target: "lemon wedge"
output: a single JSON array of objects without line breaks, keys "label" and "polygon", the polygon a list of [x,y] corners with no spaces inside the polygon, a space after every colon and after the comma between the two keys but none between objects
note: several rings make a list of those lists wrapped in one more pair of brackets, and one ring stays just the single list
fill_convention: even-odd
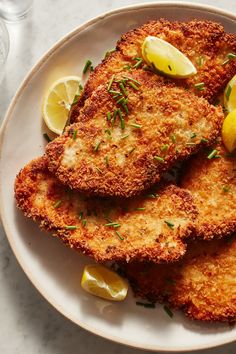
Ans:
[{"label": "lemon wedge", "polygon": [[73,102],[75,97],[79,92],[79,87],[81,80],[81,78],[77,76],[67,76],[59,79],[53,83],[47,92],[44,98],[42,108],[43,118],[48,128],[53,132],[59,135],[62,133],[67,121],[71,105]]},{"label": "lemon wedge", "polygon": [[120,301],[124,300],[127,294],[128,288],[127,282],[118,275],[118,274],[107,268],[98,264],[94,264],[90,265],[87,265],[84,269],[82,277],[81,284],[82,288],[89,293],[102,298],[115,301]]},{"label": "lemon wedge", "polygon": [[225,146],[230,153],[236,148],[236,109],[235,109],[227,115],[223,123],[222,130],[222,138]]},{"label": "lemon wedge", "polygon": [[191,61],[181,52],[175,47],[166,41],[156,37],[152,36],[147,36],[142,45],[142,54],[144,59],[148,65],[153,66],[159,71],[169,76],[173,77],[182,78],[186,78],[196,74],[197,70]]},{"label": "lemon wedge", "polygon": [[224,92],[224,105],[228,112],[230,112],[236,109],[236,74],[228,83]]}]

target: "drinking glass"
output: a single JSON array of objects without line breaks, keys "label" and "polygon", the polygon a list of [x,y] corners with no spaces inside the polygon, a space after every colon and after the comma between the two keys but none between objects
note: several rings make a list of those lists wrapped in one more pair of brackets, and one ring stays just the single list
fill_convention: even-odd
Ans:
[{"label": "drinking glass", "polygon": [[32,6],[33,2],[33,0],[0,0],[0,16],[4,19],[8,21],[16,21],[24,18],[25,17]]},{"label": "drinking glass", "polygon": [[9,50],[9,35],[6,27],[3,21],[0,18],[0,82],[2,81],[4,73],[5,65]]}]

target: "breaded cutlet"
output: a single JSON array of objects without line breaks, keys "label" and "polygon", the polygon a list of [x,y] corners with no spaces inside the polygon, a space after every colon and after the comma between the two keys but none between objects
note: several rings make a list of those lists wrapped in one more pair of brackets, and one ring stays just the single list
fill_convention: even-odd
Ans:
[{"label": "breaded cutlet", "polygon": [[[196,96],[191,92],[173,84],[167,84],[159,80],[149,72],[138,70],[127,78],[125,72],[115,77],[111,86],[112,93],[107,91],[107,85],[100,85],[86,102],[81,112],[79,121],[68,127],[65,133],[47,145],[46,154],[49,161],[49,170],[63,183],[79,191],[94,195],[128,197],[138,194],[160,180],[161,176],[177,161],[186,159],[189,155],[198,151],[202,146],[206,146],[212,143],[218,135],[224,118],[221,107],[215,107],[207,102],[204,98]],[[121,90],[121,83],[125,89]],[[121,100],[121,104],[116,102]]]},{"label": "breaded cutlet", "polygon": [[[117,43],[116,50],[109,55],[98,65],[90,76],[86,84],[82,95],[76,105],[72,106],[70,117],[72,122],[77,121],[80,110],[86,100],[100,84],[104,84],[111,78],[112,74],[116,74],[122,71],[126,68],[127,74],[131,74],[138,62],[135,58],[142,58],[141,48],[143,40],[149,35],[158,37],[163,39],[175,46],[189,58],[195,66],[197,70],[197,74],[189,78],[176,80],[172,79],[176,84],[184,87],[190,90],[195,94],[204,97],[212,103],[213,103],[225,87],[227,83],[236,73],[236,60],[227,56],[236,53],[236,34],[227,34],[221,24],[212,21],[195,19],[187,22],[170,21],[162,19],[155,21],[151,21],[122,35]],[[199,90],[198,84],[203,82],[204,88]],[[139,70],[143,70],[145,63],[139,66]],[[157,77],[162,78],[158,74],[153,74]]]},{"label": "breaded cutlet", "polygon": [[193,222],[197,213],[189,193],[173,185],[163,187],[155,194],[153,193],[126,200],[90,198],[70,190],[62,185],[48,170],[46,157],[42,157],[33,161],[23,168],[17,176],[15,183],[15,197],[17,205],[27,217],[39,222],[41,228],[46,230],[59,238],[70,247],[82,252],[100,262],[111,261],[129,261],[135,259],[157,262],[172,262],[182,257],[186,249],[186,238],[190,236],[193,230]]},{"label": "breaded cutlet", "polygon": [[208,241],[200,241],[190,244],[185,255],[182,260],[174,264],[164,265],[159,265],[151,263],[132,262],[128,264],[123,265],[122,268],[130,282],[135,295],[152,302],[168,303],[171,307],[183,310],[186,315],[192,319],[204,321],[221,321],[236,322],[236,237],[232,238]]},{"label": "breaded cutlet", "polygon": [[[210,239],[215,237],[220,238],[236,232],[236,153],[229,154],[223,145],[220,141],[210,149],[205,151],[202,151],[187,162],[180,181],[180,185],[184,188],[188,189],[192,195],[199,212],[198,216],[195,222],[196,226],[195,237],[198,238]],[[211,154],[215,155],[209,160]]]}]

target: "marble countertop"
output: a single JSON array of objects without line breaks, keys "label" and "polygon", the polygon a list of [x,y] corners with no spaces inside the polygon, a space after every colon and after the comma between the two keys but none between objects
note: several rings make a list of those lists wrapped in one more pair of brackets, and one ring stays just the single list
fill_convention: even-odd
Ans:
[{"label": "marble countertop", "polygon": [[[40,295],[27,278],[18,264],[10,248],[4,232],[0,225],[0,349],[0,354],[73,354],[77,353],[130,354],[137,354],[143,351],[127,347],[105,340],[87,332],[69,321],[60,314]],[[17,23],[7,24],[10,35],[10,50],[4,79],[0,86],[0,120],[1,122],[9,104],[24,76],[44,53],[58,40],[69,31],[82,23],[103,12],[126,5],[137,3],[146,2],[145,0],[95,0],[91,1],[83,0],[34,0],[34,5],[32,11],[27,18]],[[235,0],[201,0],[202,3],[217,6],[235,12]],[[235,354],[236,343],[215,349],[199,351],[198,354]]]}]

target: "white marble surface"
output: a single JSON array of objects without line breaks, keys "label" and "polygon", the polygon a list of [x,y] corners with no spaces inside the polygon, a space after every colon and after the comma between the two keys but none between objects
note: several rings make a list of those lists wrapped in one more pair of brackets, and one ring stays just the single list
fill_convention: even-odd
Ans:
[{"label": "white marble surface", "polygon": [[[9,246],[3,230],[0,225],[0,354],[73,354],[77,353],[128,354],[137,354],[141,351],[116,344],[90,334],[63,317],[46,302],[29,281],[19,266]],[[34,0],[33,12],[23,21],[8,25],[10,36],[11,46],[4,79],[0,86],[0,121],[2,120],[8,106],[20,83],[28,71],[51,45],[72,29],[91,18],[105,11],[130,4],[146,2],[142,0],[42,0]],[[235,12],[235,0],[201,0],[200,2],[217,6]],[[197,352],[203,354],[236,354],[236,343],[215,349]]]}]

